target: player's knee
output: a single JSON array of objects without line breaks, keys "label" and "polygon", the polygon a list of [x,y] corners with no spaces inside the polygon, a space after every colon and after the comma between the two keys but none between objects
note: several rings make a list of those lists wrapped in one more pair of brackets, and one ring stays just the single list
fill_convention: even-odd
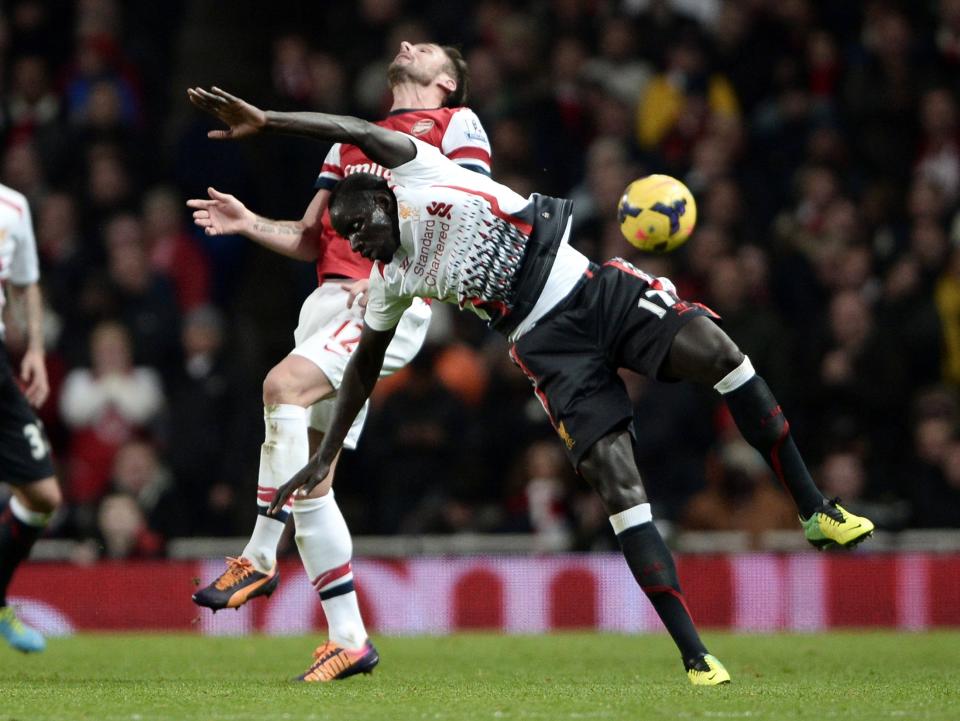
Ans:
[{"label": "player's knee", "polygon": [[291,354],[269,371],[263,383],[263,400],[265,405],[282,404],[298,405],[302,407],[308,407],[333,393],[333,387],[322,370],[309,361],[299,356]]},{"label": "player's knee", "polygon": [[720,332],[711,336],[707,350],[709,373],[708,381],[713,386],[740,366],[745,357],[736,344],[724,333]]},{"label": "player's knee", "polygon": [[22,492],[22,501],[27,508],[35,513],[52,514],[62,505],[62,493],[54,477],[25,487]]},{"label": "player's knee", "polygon": [[300,404],[302,390],[295,376],[281,367],[274,367],[267,375],[263,383],[263,401],[264,405],[283,404]]}]

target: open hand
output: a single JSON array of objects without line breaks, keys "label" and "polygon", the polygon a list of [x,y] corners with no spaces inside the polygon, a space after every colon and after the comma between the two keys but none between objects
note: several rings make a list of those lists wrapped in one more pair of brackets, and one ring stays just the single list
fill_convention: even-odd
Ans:
[{"label": "open hand", "polygon": [[209,91],[199,87],[188,88],[187,93],[190,100],[195,106],[219,119],[230,128],[226,130],[212,130],[208,132],[208,137],[216,140],[244,138],[258,133],[266,124],[266,114],[260,109],[214,86]]},{"label": "open hand", "polygon": [[194,209],[193,220],[198,227],[203,228],[206,235],[215,236],[242,232],[249,212],[242,202],[230,194],[222,193],[209,186],[207,190],[209,199],[191,199],[186,202],[187,206]]}]

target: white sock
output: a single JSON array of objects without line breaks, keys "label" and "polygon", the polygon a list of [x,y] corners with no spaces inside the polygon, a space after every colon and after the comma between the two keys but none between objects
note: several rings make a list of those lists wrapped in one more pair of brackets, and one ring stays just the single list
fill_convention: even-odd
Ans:
[{"label": "white sock", "polygon": [[318,498],[297,499],[293,506],[297,543],[303,564],[312,583],[319,594],[327,621],[330,640],[346,648],[357,649],[363,646],[367,637],[354,588],[351,564],[352,552],[352,541],[348,528],[331,490],[327,495]]},{"label": "white sock", "polygon": [[272,517],[264,514],[273,499],[275,490],[306,465],[309,459],[309,448],[307,428],[307,412],[305,408],[289,404],[266,405],[264,410],[265,438],[261,450],[257,496],[258,517],[251,537],[241,555],[250,560],[256,569],[264,573],[269,572],[276,563],[276,549],[284,529],[292,501],[285,505],[282,511]]},{"label": "white sock", "polygon": [[33,527],[45,527],[49,521],[52,514],[44,513],[33,511],[20,502],[16,496],[11,496],[9,503],[10,510],[15,517],[24,524]]},{"label": "white sock", "polygon": [[652,521],[652,513],[650,503],[642,503],[618,513],[610,516],[609,519],[616,535],[630,528]]}]

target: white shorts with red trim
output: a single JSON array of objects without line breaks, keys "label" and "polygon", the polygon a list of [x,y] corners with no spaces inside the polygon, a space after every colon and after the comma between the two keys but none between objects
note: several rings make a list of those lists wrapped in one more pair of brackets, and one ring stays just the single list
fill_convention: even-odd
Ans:
[{"label": "white shorts with red trim", "polygon": [[[332,280],[320,285],[305,301],[301,309],[298,325],[294,333],[295,347],[290,353],[306,358],[320,368],[335,390],[339,389],[347,362],[359,342],[363,321],[360,307],[347,308],[348,292],[339,286],[342,281]],[[412,360],[423,344],[428,330],[431,313],[429,305],[417,298],[412,306],[403,314],[392,340],[387,349],[380,377],[391,375]],[[336,397],[332,396],[315,403],[309,410],[309,426],[325,433],[332,420]],[[364,424],[369,403],[359,412],[344,442],[344,447],[351,449],[355,448]]]}]

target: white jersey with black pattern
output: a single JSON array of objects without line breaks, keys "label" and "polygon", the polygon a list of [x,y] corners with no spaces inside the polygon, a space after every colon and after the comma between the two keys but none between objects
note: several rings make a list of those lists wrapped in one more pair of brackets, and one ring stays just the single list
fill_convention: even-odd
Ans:
[{"label": "white jersey with black pattern", "polygon": [[5,329],[2,319],[2,312],[5,302],[3,283],[7,281],[19,286],[31,285],[39,280],[39,264],[29,205],[24,195],[0,183],[0,340],[4,337]]},{"label": "white jersey with black pattern", "polygon": [[[533,226],[530,214],[531,200],[486,176],[463,169],[443,156],[437,149],[412,138],[418,152],[414,158],[392,170],[400,227],[400,246],[389,264],[376,263],[371,273],[365,322],[376,331],[394,327],[415,296],[459,305],[486,319],[508,306]],[[566,234],[540,298],[554,299],[545,309],[539,302],[535,310],[512,335],[517,338],[572,288],[589,263],[585,257],[568,245]]]}]

